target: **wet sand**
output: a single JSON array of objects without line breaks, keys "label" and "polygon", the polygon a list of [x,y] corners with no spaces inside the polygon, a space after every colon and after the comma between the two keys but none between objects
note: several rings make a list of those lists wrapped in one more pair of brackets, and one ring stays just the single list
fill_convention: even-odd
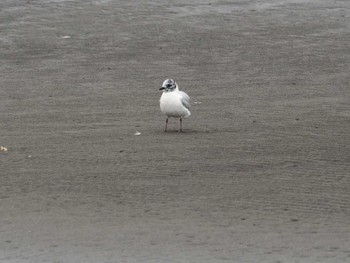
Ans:
[{"label": "wet sand", "polygon": [[[350,40],[350,1],[289,0],[239,1],[123,1],[5,0],[0,2],[0,145],[8,147],[8,152],[0,152],[0,263],[79,262],[172,262],[350,262],[350,94],[349,90]],[[184,120],[184,133],[178,133],[178,120],[171,120],[168,133],[163,132],[165,118],[159,110],[160,84],[167,78],[173,78],[192,98],[192,116]]]}]

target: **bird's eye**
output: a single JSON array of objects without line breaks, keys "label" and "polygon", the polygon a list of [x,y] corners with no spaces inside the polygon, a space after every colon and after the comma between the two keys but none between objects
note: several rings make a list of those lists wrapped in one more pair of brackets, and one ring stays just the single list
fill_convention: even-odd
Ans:
[{"label": "bird's eye", "polygon": [[173,85],[171,84],[167,84],[166,87],[169,88]]}]

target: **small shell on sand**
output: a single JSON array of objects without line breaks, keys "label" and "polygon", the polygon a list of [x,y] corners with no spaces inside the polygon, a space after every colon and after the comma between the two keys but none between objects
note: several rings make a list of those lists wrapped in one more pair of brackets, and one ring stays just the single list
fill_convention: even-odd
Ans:
[{"label": "small shell on sand", "polygon": [[8,150],[6,147],[2,146],[0,146],[0,151],[3,152],[7,152]]}]

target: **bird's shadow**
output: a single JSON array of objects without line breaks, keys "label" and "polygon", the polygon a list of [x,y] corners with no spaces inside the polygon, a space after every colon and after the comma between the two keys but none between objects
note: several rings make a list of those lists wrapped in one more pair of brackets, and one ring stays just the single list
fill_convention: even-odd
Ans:
[{"label": "bird's shadow", "polygon": [[181,131],[179,130],[173,129],[175,130],[171,130],[163,131],[164,134],[191,134],[198,133],[201,131],[190,129],[185,129]]},{"label": "bird's shadow", "polygon": [[181,135],[192,134],[202,133],[206,133],[206,131],[202,131],[193,129],[184,129],[181,131],[178,129],[168,129],[167,131],[161,130],[157,129],[159,130],[154,130],[156,134],[161,134],[168,135],[166,134],[173,135],[177,134]]},{"label": "bird's shadow", "polygon": [[182,135],[186,135],[201,134],[220,133],[233,133],[237,132],[237,130],[225,129],[220,130],[218,129],[199,130],[193,129],[183,129],[183,131],[181,131],[177,129],[168,129],[167,131],[161,130],[157,130],[156,134],[162,134],[167,135],[165,134],[173,135],[177,134]]}]

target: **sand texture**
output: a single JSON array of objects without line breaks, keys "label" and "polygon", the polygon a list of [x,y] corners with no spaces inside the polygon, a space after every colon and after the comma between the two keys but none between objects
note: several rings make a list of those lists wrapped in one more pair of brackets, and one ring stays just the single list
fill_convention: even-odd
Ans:
[{"label": "sand texture", "polygon": [[[165,1],[79,0],[1,0],[0,7],[0,143],[8,151],[0,151],[0,263],[214,263],[218,262],[267,263],[350,262],[350,0],[241,0],[225,1],[217,0]],[[159,109],[160,87],[165,78],[174,78],[182,89],[192,97],[192,116],[184,120],[184,133],[177,132],[178,120],[170,119],[169,132],[164,133],[165,118]]]}]

